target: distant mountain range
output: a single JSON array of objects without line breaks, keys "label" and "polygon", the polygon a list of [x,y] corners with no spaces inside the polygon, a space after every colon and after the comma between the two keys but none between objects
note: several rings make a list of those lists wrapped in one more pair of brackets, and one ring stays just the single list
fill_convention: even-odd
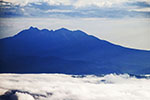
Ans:
[{"label": "distant mountain range", "polygon": [[118,73],[141,74],[150,74],[150,51],[139,50],[133,49],[128,48],[113,44],[104,40],[99,39],[91,35],[89,35],[79,30],[73,31],[63,28],[54,31],[52,30],[50,31],[46,29],[40,30],[38,28],[30,27],[29,29],[21,31],[21,32],[14,36],[2,39],[0,39],[0,73],[55,73],[78,74],[99,74]]}]

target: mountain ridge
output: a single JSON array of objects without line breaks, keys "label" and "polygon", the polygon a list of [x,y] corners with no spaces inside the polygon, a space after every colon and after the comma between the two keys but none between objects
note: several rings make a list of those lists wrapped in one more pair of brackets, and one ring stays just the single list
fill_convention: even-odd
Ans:
[{"label": "mountain ridge", "polygon": [[[150,73],[147,69],[150,69],[150,51],[127,48],[119,45],[113,44],[105,40],[102,40],[79,30],[71,31],[65,28],[62,28],[54,31],[45,29],[40,30],[34,27],[30,27],[29,29],[24,30],[20,32],[16,35],[8,38],[0,39],[0,47],[2,48],[0,51],[0,63],[2,67],[0,72],[14,72],[18,71],[27,73],[34,72],[51,72],[59,73],[82,74],[97,74],[118,73],[141,74]],[[12,67],[10,70],[10,65]]]},{"label": "mountain ridge", "polygon": [[[32,29],[40,31],[55,32],[60,31],[64,30],[62,31],[66,30],[64,31],[76,32],[77,31],[82,32],[82,33],[92,37],[94,37],[100,40],[102,40],[112,44],[118,46],[129,49],[137,50],[142,51],[146,51],[150,52],[150,50],[139,49],[135,48],[128,47],[117,44],[115,44],[111,42],[104,39],[101,39],[96,37],[92,35],[90,35],[80,30],[70,30],[64,27],[54,30],[43,29],[39,29],[36,27],[30,26],[32,27],[27,28],[29,29],[22,30],[24,31]],[[11,36],[10,38],[15,36],[19,34],[20,32],[19,33],[13,36]],[[9,37],[5,37],[8,38],[9,38]],[[3,39],[5,39],[4,37]],[[21,32],[22,32],[22,31],[21,30]]]}]

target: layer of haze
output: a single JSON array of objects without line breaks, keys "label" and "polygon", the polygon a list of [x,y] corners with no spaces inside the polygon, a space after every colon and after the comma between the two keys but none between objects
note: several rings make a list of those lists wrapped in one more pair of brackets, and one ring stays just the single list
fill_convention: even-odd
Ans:
[{"label": "layer of haze", "polygon": [[58,29],[63,27],[67,28],[71,30],[81,30],[89,34],[91,34],[98,37],[98,38],[106,40],[111,42],[117,44],[127,47],[141,49],[150,50],[150,20],[148,19],[133,19],[129,18],[117,19],[112,19],[92,18],[85,18],[67,19],[47,18],[0,18],[0,38],[2,38],[12,36],[25,29],[27,29],[31,26],[37,27],[41,29],[45,28],[50,30],[53,29],[53,30]]}]

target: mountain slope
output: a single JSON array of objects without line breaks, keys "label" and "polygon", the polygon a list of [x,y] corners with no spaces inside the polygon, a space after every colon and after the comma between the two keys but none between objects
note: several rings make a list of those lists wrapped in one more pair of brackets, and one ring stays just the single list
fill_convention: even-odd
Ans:
[{"label": "mountain slope", "polygon": [[6,38],[0,40],[0,66],[1,64],[0,72],[15,72],[22,73],[29,72],[27,73],[34,72],[51,72],[58,73],[81,74],[96,74],[119,73],[142,74],[150,73],[150,51],[139,50],[126,48],[118,45],[115,45],[106,41],[97,38],[93,36],[87,34],[79,30],[75,31],[71,31],[64,28],[54,31],[52,30],[50,31],[46,29],[40,30],[37,28],[30,27],[30,29],[24,30],[12,37]]}]

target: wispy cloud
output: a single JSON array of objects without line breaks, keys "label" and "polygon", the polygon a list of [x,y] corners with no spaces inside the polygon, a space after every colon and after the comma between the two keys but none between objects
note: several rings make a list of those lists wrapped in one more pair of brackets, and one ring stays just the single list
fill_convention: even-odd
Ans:
[{"label": "wispy cloud", "polygon": [[140,0],[142,1],[136,0],[134,1],[126,0],[85,0],[5,0],[5,2],[3,1],[1,1],[1,16],[12,16],[39,17],[58,17],[59,14],[62,17],[87,17],[85,18],[94,17],[111,18],[134,17],[150,17],[149,11],[150,5],[150,3],[146,0]]},{"label": "wispy cloud", "polygon": [[141,8],[145,8],[150,7],[150,0],[149,2],[139,1],[137,2],[127,3],[132,6],[136,6]]}]

